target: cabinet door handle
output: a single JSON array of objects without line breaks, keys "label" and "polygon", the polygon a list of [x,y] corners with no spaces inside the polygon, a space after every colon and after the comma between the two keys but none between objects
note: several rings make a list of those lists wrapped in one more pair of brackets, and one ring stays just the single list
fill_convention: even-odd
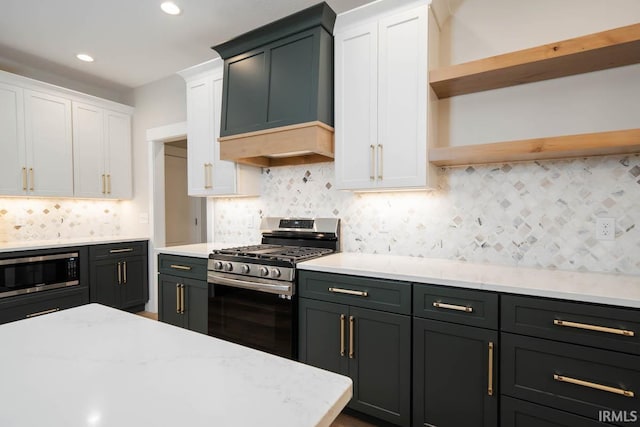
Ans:
[{"label": "cabinet door handle", "polygon": [[60,310],[60,308],[53,308],[55,309],[51,309],[33,313],[26,315],[26,318],[30,318],[39,316],[52,313]]},{"label": "cabinet door handle", "polygon": [[340,316],[340,354],[341,356],[345,356],[345,344],[344,340],[345,336],[345,319],[346,315],[342,314]]},{"label": "cabinet door handle", "polygon": [[178,283],[176,283],[176,313],[179,314],[180,314],[181,305],[180,301],[181,299],[180,284]]},{"label": "cabinet door handle", "polygon": [[378,178],[379,180],[383,180],[383,146],[382,144],[378,144]]},{"label": "cabinet door handle", "polygon": [[635,332],[630,330],[626,330],[606,327],[581,323],[559,320],[555,319],[553,323],[558,326],[562,326],[581,329],[587,330],[607,333],[631,337],[635,337]]},{"label": "cabinet door handle", "polygon": [[181,314],[184,314],[185,312],[185,285],[183,284],[181,284]]},{"label": "cabinet door handle", "polygon": [[174,269],[179,270],[189,271],[193,269],[192,268],[191,266],[187,266],[179,265],[172,264],[171,266],[170,264],[170,268]]},{"label": "cabinet door handle", "polygon": [[211,171],[212,164],[210,163],[206,163],[204,164],[205,178],[205,189],[209,189],[212,188],[212,169]]},{"label": "cabinet door handle", "polygon": [[357,296],[368,297],[368,292],[366,291],[358,291],[346,289],[331,287],[327,289],[329,292],[336,293],[351,295]]},{"label": "cabinet door handle", "polygon": [[489,341],[488,346],[488,384],[487,393],[489,396],[493,396],[493,382],[494,348],[494,343]]},{"label": "cabinet door handle", "polygon": [[568,383],[585,387],[599,390],[624,396],[633,398],[635,395],[633,391],[626,390],[618,388],[607,386],[591,382],[573,378],[555,374],[553,376],[556,381]]},{"label": "cabinet door handle", "polygon": [[375,147],[374,145],[370,145],[370,179],[371,181],[375,180]]},{"label": "cabinet door handle", "polygon": [[124,248],[122,249],[113,249],[109,251],[111,254],[124,253],[128,252],[132,252],[135,250],[132,248]]},{"label": "cabinet door handle", "polygon": [[353,359],[355,357],[354,348],[354,323],[355,321],[354,316],[349,316],[349,358]]},{"label": "cabinet door handle", "polygon": [[437,302],[433,302],[433,307],[452,310],[459,311],[461,311],[469,313],[473,312],[473,308],[472,307],[456,305],[449,304]]},{"label": "cabinet door handle", "polygon": [[30,178],[30,191],[34,191],[35,181],[34,170],[33,168],[29,168]]},{"label": "cabinet door handle", "polygon": [[127,282],[127,261],[123,262],[123,284],[126,284]]},{"label": "cabinet door handle", "polygon": [[106,178],[105,174],[102,174],[102,194],[106,194]]},{"label": "cabinet door handle", "polygon": [[27,172],[26,167],[23,167],[22,170],[22,181],[23,191],[26,191],[27,189],[28,184],[27,183]]},{"label": "cabinet door handle", "polygon": [[106,175],[107,187],[107,194],[111,194],[111,175],[109,174]]},{"label": "cabinet door handle", "polygon": [[122,284],[122,278],[121,280],[122,272],[121,262],[118,262],[117,265],[117,269],[118,283],[119,285]]}]

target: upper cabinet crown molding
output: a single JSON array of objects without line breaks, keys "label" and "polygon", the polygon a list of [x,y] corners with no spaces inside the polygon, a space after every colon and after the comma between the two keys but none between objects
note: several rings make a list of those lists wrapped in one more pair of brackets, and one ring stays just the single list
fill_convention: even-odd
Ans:
[{"label": "upper cabinet crown molding", "polygon": [[430,84],[440,99],[444,98],[539,81],[611,68],[640,63],[640,23],[626,26],[505,54],[431,70],[429,74]]}]

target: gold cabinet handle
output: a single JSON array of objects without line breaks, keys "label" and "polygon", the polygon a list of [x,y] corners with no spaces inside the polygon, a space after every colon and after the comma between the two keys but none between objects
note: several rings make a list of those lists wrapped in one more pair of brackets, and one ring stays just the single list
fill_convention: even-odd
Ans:
[{"label": "gold cabinet handle", "polygon": [[374,145],[370,145],[370,179],[371,181],[375,180],[375,147]]},{"label": "gold cabinet handle", "polygon": [[630,330],[626,330],[606,327],[595,325],[586,324],[567,321],[559,320],[555,319],[553,323],[555,324],[553,325],[575,328],[587,330],[607,333],[631,337],[635,337],[635,332]]},{"label": "gold cabinet handle", "polygon": [[122,284],[122,278],[121,280],[122,275],[122,271],[121,262],[118,262],[117,265],[118,284]]},{"label": "gold cabinet handle", "polygon": [[124,253],[128,252],[132,252],[135,250],[132,248],[124,248],[122,249],[113,249],[109,251],[111,254]]},{"label": "gold cabinet handle", "polygon": [[469,313],[473,312],[473,308],[472,307],[456,305],[449,304],[437,302],[433,302],[433,307],[452,310],[459,311],[461,311]]},{"label": "gold cabinet handle", "polygon": [[489,396],[493,396],[493,368],[494,362],[493,364],[494,354],[494,343],[489,341],[488,346],[488,384],[487,393]]},{"label": "gold cabinet handle", "polygon": [[34,173],[34,169],[33,168],[29,168],[30,178],[30,191],[34,191],[35,181]]},{"label": "gold cabinet handle", "polygon": [[106,175],[107,187],[106,185],[107,190],[107,194],[111,194],[111,175],[109,174]]},{"label": "gold cabinet handle", "polygon": [[327,289],[329,292],[336,293],[351,295],[357,296],[368,297],[368,292],[366,291],[359,291],[344,289],[332,287],[331,287]]},{"label": "gold cabinet handle", "polygon": [[635,396],[634,392],[627,390],[603,385],[591,382],[573,378],[560,375],[554,374],[554,380],[581,386],[585,387],[599,390],[624,396],[633,398]]},{"label": "gold cabinet handle", "polygon": [[102,194],[106,194],[106,178],[105,174],[102,174]]},{"label": "gold cabinet handle", "polygon": [[346,315],[342,314],[340,316],[340,354],[341,356],[345,356],[345,345],[344,341],[345,331],[345,319]]},{"label": "gold cabinet handle", "polygon": [[192,268],[191,266],[177,265],[173,264],[169,267],[173,269],[180,270],[188,271],[192,270]]},{"label": "gold cabinet handle", "polygon": [[180,301],[181,299],[180,284],[178,283],[176,283],[176,313],[179,314],[180,314],[181,305]]},{"label": "gold cabinet handle", "polygon": [[349,316],[349,358],[353,359],[355,357],[354,348],[354,323],[355,321],[354,316]]},{"label": "gold cabinet handle", "polygon": [[123,262],[123,284],[126,284],[127,282],[127,261]]},{"label": "gold cabinet handle", "polygon": [[211,169],[210,169],[212,165],[211,163],[206,163],[204,164],[205,182],[205,189],[209,189],[212,188],[211,179],[211,174],[212,176]]},{"label": "gold cabinet handle", "polygon": [[39,316],[56,312],[60,310],[59,308],[53,308],[55,309],[51,309],[33,313],[26,315],[26,318],[30,318]]},{"label": "gold cabinet handle", "polygon": [[181,289],[181,314],[184,314],[185,312],[185,285],[183,284],[180,285]]},{"label": "gold cabinet handle", "polygon": [[382,144],[378,144],[378,179],[381,180],[383,179],[383,146]]},{"label": "gold cabinet handle", "polygon": [[23,191],[26,191],[27,189],[27,172],[26,167],[23,167],[22,170],[22,183]]}]

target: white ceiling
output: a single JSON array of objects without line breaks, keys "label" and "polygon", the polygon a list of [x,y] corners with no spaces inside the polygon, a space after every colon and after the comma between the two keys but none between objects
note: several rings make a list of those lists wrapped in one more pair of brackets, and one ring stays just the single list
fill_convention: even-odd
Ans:
[{"label": "white ceiling", "polygon": [[[173,0],[183,9],[180,16],[165,15],[158,7],[163,0],[1,0],[0,5],[0,56],[19,58],[38,58],[57,66],[74,70],[131,88],[155,81],[188,67],[198,64],[218,56],[210,47],[231,38],[320,2],[320,0]],[[337,14],[374,0],[326,0]],[[94,63],[83,63],[74,56],[81,52],[88,53],[96,59]]]}]

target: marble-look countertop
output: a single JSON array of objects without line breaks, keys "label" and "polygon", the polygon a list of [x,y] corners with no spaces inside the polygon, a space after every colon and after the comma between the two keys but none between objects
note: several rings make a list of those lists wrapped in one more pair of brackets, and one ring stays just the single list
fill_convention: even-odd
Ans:
[{"label": "marble-look countertop", "polygon": [[186,245],[163,247],[155,248],[155,252],[158,253],[168,254],[201,258],[208,258],[209,254],[214,250],[222,249],[241,246],[246,246],[242,244],[232,243],[221,243],[216,242],[212,243],[203,243]]},{"label": "marble-look countertop", "polygon": [[0,242],[0,253],[27,250],[45,249],[67,247],[99,244],[123,242],[142,241],[150,239],[147,237],[121,236],[111,236],[107,237],[96,237],[74,238],[63,239],[43,240],[37,240],[13,242]]},{"label": "marble-look countertop", "polygon": [[419,283],[425,283],[519,294],[640,308],[640,276],[562,271],[472,263],[451,260],[385,255],[353,253],[338,253],[297,264],[299,269],[388,279]]},{"label": "marble-look countertop", "polygon": [[1,325],[0,385],[0,426],[22,427],[41,426],[133,427],[142,426],[167,427],[185,426],[194,427],[214,426],[235,427],[259,426],[296,427],[328,426],[352,397],[352,381],[346,377],[235,344],[96,304],[90,304],[51,314]]}]

